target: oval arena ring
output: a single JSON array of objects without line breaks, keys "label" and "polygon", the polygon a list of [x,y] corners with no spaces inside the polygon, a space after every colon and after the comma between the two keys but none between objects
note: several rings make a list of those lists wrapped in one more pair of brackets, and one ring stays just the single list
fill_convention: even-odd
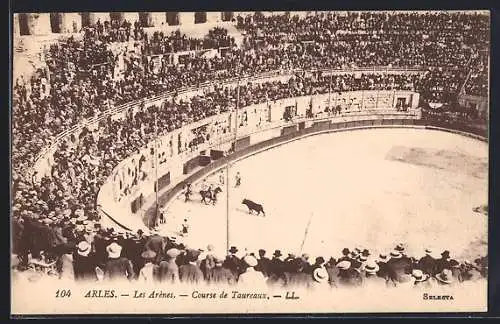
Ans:
[{"label": "oval arena ring", "polygon": [[[366,129],[324,134],[303,138],[250,156],[231,165],[230,171],[229,216],[226,216],[226,193],[221,194],[216,206],[205,206],[197,197],[186,203],[183,195],[177,196],[167,209],[167,224],[162,229],[173,232],[179,229],[184,218],[189,218],[191,230],[186,240],[192,246],[205,246],[209,243],[222,250],[226,247],[226,228],[229,224],[230,244],[256,251],[261,248],[271,251],[282,249],[298,255],[306,251],[313,256],[328,256],[329,251],[338,251],[351,246],[368,247],[376,254],[390,252],[396,242],[404,242],[411,255],[423,255],[422,242],[429,248],[440,250],[448,249],[459,258],[469,259],[487,252],[487,218],[471,210],[488,200],[488,143],[460,135],[436,130],[392,128],[388,129]],[[266,217],[249,215],[247,209],[241,202],[247,196],[265,205]],[[241,187],[233,188],[235,172],[240,172],[243,178]],[[207,178],[209,182],[219,182],[220,171]],[[455,238],[460,232],[460,239]]]}]

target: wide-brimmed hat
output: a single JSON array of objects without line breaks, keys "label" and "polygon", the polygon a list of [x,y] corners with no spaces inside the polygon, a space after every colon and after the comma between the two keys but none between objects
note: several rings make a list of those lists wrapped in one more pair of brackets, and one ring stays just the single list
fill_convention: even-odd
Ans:
[{"label": "wide-brimmed hat", "polygon": [[398,244],[395,248],[396,251],[403,252],[405,249],[403,245],[404,244]]},{"label": "wide-brimmed hat", "polygon": [[425,250],[425,254],[431,256],[433,256],[433,252],[432,249],[428,248],[426,249]]},{"label": "wide-brimmed hat", "polygon": [[274,251],[273,256],[278,257],[282,256],[282,254],[280,250],[275,250],[275,253]]},{"label": "wide-brimmed hat", "polygon": [[386,261],[387,259],[387,254],[382,253],[380,254],[379,255],[379,259],[382,261]]},{"label": "wide-brimmed hat", "polygon": [[112,243],[106,247],[106,250],[110,258],[119,258],[121,254],[122,248],[120,245],[115,242]]},{"label": "wide-brimmed hat", "polygon": [[346,270],[350,268],[351,264],[351,262],[346,260],[340,262],[336,265],[337,267],[338,268],[342,270]]},{"label": "wide-brimmed hat", "polygon": [[257,260],[254,256],[248,255],[244,257],[243,260],[249,267],[253,267],[257,266],[258,262]]},{"label": "wide-brimmed hat", "polygon": [[360,256],[359,257],[359,261],[363,262],[367,261],[368,258],[366,256],[362,255]]},{"label": "wide-brimmed hat", "polygon": [[400,252],[398,251],[391,251],[390,256],[392,258],[401,258],[402,256]]},{"label": "wide-brimmed hat", "polygon": [[201,253],[197,250],[192,249],[188,249],[186,252],[186,257],[188,262],[193,262],[197,261],[200,254]]},{"label": "wide-brimmed hat", "polygon": [[421,282],[427,280],[429,276],[428,274],[423,274],[425,273],[421,270],[419,269],[415,269],[413,270],[412,271],[412,275],[416,283],[417,282]]},{"label": "wide-brimmed hat", "polygon": [[315,281],[320,283],[328,281],[329,278],[328,273],[325,268],[320,267],[318,268],[316,268],[313,272],[313,278]]},{"label": "wide-brimmed hat", "polygon": [[447,250],[443,251],[441,254],[442,258],[446,259],[450,258],[450,252]]},{"label": "wide-brimmed hat", "polygon": [[80,241],[82,242],[78,243],[77,248],[78,248],[77,253],[82,256],[88,256],[91,250],[91,245],[86,241]]},{"label": "wide-brimmed hat", "polygon": [[180,253],[180,250],[179,250],[175,248],[170,248],[172,249],[167,250],[166,254],[167,256],[168,257],[172,259],[177,257]]},{"label": "wide-brimmed hat", "polygon": [[378,272],[379,270],[379,266],[374,262],[368,262],[365,266],[364,268],[365,272],[372,274],[374,274]]},{"label": "wide-brimmed hat", "polygon": [[447,269],[443,269],[440,273],[436,275],[436,279],[441,282],[447,284],[451,284],[453,280],[452,274],[451,270]]},{"label": "wide-brimmed hat", "polygon": [[230,253],[234,254],[238,252],[239,251],[235,246],[231,246],[231,248],[227,251]]},{"label": "wide-brimmed hat", "polygon": [[151,260],[155,258],[157,254],[153,251],[149,250],[142,252],[141,257],[146,260]]}]

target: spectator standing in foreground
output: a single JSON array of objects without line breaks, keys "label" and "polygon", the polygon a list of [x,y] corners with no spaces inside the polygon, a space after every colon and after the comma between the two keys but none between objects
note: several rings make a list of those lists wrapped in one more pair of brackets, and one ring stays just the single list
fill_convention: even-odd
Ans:
[{"label": "spectator standing in foreground", "polygon": [[188,249],[186,255],[186,261],[189,263],[179,266],[179,276],[181,283],[194,284],[200,284],[203,280],[203,274],[199,267],[197,263],[200,252],[198,250]]},{"label": "spectator standing in foreground", "polygon": [[140,270],[138,280],[142,282],[149,283],[153,282],[156,279],[158,271],[158,266],[156,266],[153,262],[156,257],[156,253],[154,251],[149,250],[145,251],[141,254],[141,255],[144,260],[144,265],[142,269]]},{"label": "spectator standing in foreground", "polygon": [[105,266],[104,276],[105,280],[132,280],[135,276],[131,262],[126,258],[121,256],[122,247],[115,242],[114,242],[109,245],[105,248],[108,254],[108,260]]},{"label": "spectator standing in foreground", "polygon": [[176,259],[180,252],[177,248],[172,248],[166,251],[166,260],[160,262],[159,267],[159,281],[163,283],[176,284],[180,282],[179,275],[179,268],[176,262]]},{"label": "spectator standing in foreground", "polygon": [[223,255],[214,255],[214,267],[208,270],[206,279],[208,284],[234,285],[236,283],[236,279],[231,271],[223,266],[224,261],[226,257]]},{"label": "spectator standing in foreground", "polygon": [[245,263],[247,267],[245,271],[239,276],[238,280],[238,284],[249,287],[262,287],[265,283],[265,277],[261,272],[254,270],[258,263],[257,260],[254,256],[248,255],[243,258],[243,262]]},{"label": "spectator standing in foreground", "polygon": [[82,241],[78,244],[76,254],[74,258],[74,267],[75,279],[79,281],[97,281],[96,272],[96,264],[94,255],[91,251],[91,246],[87,241]]}]

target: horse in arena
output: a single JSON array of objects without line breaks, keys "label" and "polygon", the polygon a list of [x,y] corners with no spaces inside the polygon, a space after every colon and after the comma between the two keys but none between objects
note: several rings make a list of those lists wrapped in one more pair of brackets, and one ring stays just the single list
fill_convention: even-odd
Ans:
[{"label": "horse in arena", "polygon": [[[201,202],[205,202],[203,203],[208,204],[211,202],[214,206],[217,201],[217,196],[222,190],[220,186],[218,186],[213,190],[210,189],[210,188],[206,190],[200,190],[199,193],[201,197]],[[207,200],[208,198],[208,202]]]},{"label": "horse in arena", "polygon": [[248,207],[250,215],[254,211],[258,212],[257,213],[257,217],[262,211],[262,213],[265,217],[265,213],[261,204],[259,204],[247,199],[242,200],[242,204],[246,205]]}]

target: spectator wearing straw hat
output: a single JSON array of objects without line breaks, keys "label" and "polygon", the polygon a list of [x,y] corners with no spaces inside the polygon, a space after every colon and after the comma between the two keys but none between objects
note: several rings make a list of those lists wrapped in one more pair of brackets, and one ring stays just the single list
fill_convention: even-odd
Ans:
[{"label": "spectator wearing straw hat", "polygon": [[403,255],[399,251],[395,250],[390,253],[390,260],[386,263],[389,269],[390,279],[394,282],[398,282],[400,283],[405,282],[406,277],[411,273],[411,261],[407,258],[403,258]]},{"label": "spectator wearing straw hat", "polygon": [[203,273],[205,278],[206,278],[208,273],[211,269],[215,267],[215,256],[214,246],[210,244],[208,245],[207,246],[207,251],[200,264],[200,269],[201,269]]},{"label": "spectator wearing straw hat", "polygon": [[165,260],[160,262],[159,267],[159,281],[168,283],[172,284],[176,284],[180,281],[179,276],[179,268],[176,262],[176,258],[179,256],[180,252],[177,248],[172,248],[166,251]]},{"label": "spectator wearing straw hat", "polygon": [[377,265],[378,265],[379,269],[377,273],[378,276],[387,280],[388,279],[390,274],[390,270],[387,264],[388,258],[386,254],[385,253],[381,253],[376,261]]},{"label": "spectator wearing straw hat", "polygon": [[153,262],[156,257],[156,253],[155,252],[150,250],[145,250],[141,255],[141,256],[144,260],[144,265],[140,271],[139,273],[138,280],[142,282],[150,283],[154,281],[156,281],[158,266],[153,263]]},{"label": "spectator wearing straw hat", "polygon": [[362,285],[362,278],[359,272],[354,268],[353,269],[350,261],[342,261],[337,264],[337,268],[340,270],[338,275],[339,279],[338,284],[339,282],[339,287],[356,287]]},{"label": "spectator wearing straw hat", "polygon": [[179,274],[180,282],[190,284],[198,284],[202,282],[204,278],[202,272],[197,264],[198,259],[200,252],[197,250],[191,249],[186,250],[186,258],[187,264],[184,264],[179,267]]},{"label": "spectator wearing straw hat", "polygon": [[79,281],[96,281],[97,279],[95,270],[96,264],[94,255],[91,250],[91,245],[85,241],[81,241],[77,246],[77,250],[74,259],[74,265],[75,279]]},{"label": "spectator wearing straw hat", "polygon": [[106,247],[106,251],[108,255],[108,260],[105,265],[104,276],[105,280],[132,280],[135,275],[133,269],[132,264],[126,257],[121,257],[122,247],[115,242],[114,242]]},{"label": "spectator wearing straw hat", "polygon": [[336,261],[338,262],[347,261],[351,262],[352,260],[352,258],[350,256],[351,253],[349,249],[347,248],[343,248],[342,253],[342,257],[341,257]]},{"label": "spectator wearing straw hat", "polygon": [[420,269],[413,269],[412,272],[412,276],[414,279],[414,286],[418,288],[432,288],[432,281],[430,280],[431,276]]},{"label": "spectator wearing straw hat", "polygon": [[443,269],[442,271],[435,276],[436,282],[438,286],[450,286],[454,284],[456,282],[455,281],[452,275],[452,271],[449,269]]},{"label": "spectator wearing straw hat", "polygon": [[363,286],[368,287],[385,287],[387,283],[387,280],[381,277],[377,274],[380,269],[378,264],[374,261],[368,261],[364,266],[364,271]]},{"label": "spectator wearing straw hat", "polygon": [[309,285],[315,289],[328,288],[330,287],[329,282],[329,276],[327,270],[323,267],[319,267],[315,269],[314,268],[312,276],[313,280]]},{"label": "spectator wearing straw hat", "polygon": [[266,281],[264,276],[261,272],[254,270],[258,263],[256,258],[252,255],[248,255],[243,258],[243,262],[246,264],[246,269],[238,278],[238,284],[249,287],[260,287],[264,285]]},{"label": "spectator wearing straw hat", "polygon": [[223,266],[224,260],[225,260],[225,256],[221,254],[219,255],[215,254],[217,255],[213,255],[214,265],[215,266],[209,269],[207,273],[206,280],[208,284],[234,285],[236,283],[236,279],[231,271]]}]

